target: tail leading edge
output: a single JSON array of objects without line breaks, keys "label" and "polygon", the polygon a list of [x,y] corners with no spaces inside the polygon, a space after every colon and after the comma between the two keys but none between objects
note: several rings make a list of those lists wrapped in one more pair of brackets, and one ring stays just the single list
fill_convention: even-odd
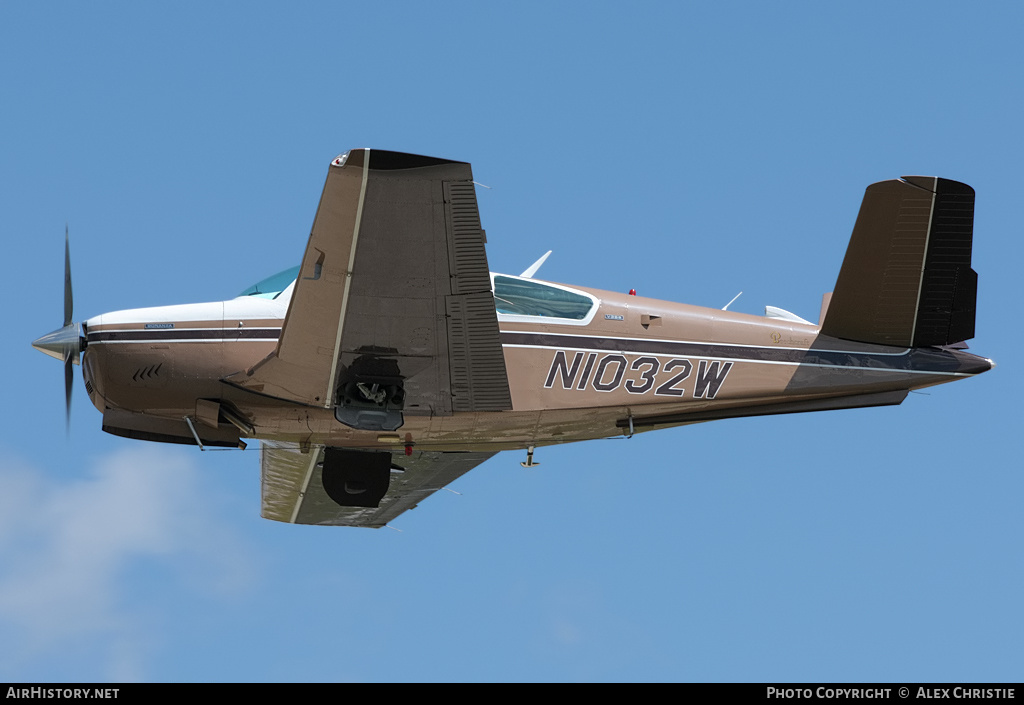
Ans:
[{"label": "tail leading edge", "polygon": [[872,184],[867,188],[839,276],[821,327],[822,335],[875,344],[909,347],[949,345],[974,337],[976,303],[977,275],[971,268],[975,191],[965,184],[935,177],[910,176]]}]

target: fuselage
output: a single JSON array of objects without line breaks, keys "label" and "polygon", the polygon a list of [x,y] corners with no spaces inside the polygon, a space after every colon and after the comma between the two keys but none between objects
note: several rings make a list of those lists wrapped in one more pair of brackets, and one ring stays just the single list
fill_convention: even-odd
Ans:
[{"label": "fuselage", "polygon": [[[641,297],[494,274],[499,326],[513,407],[511,411],[434,416],[405,413],[403,425],[394,435],[355,429],[338,422],[330,409],[304,406],[240,389],[224,379],[258,364],[275,350],[288,310],[292,285],[273,297],[251,295],[220,302],[125,310],[94,317],[84,324],[83,374],[91,401],[104,415],[104,430],[139,438],[192,443],[186,424],[198,425],[206,437],[230,446],[242,437],[366,448],[413,446],[442,450],[501,449],[578,441],[732,416],[844,407],[824,399],[877,399],[879,403],[899,403],[899,393],[975,375],[993,367],[990,360],[950,348],[898,348],[845,341],[819,335],[819,325],[666,302]],[[216,404],[242,419],[242,424],[217,422]]]}]

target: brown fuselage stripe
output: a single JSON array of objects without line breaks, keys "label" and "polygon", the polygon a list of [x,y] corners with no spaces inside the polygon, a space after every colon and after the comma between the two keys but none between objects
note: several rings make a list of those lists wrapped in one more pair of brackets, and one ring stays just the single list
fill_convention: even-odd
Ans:
[{"label": "brown fuselage stripe", "polygon": [[786,349],[709,343],[598,337],[520,332],[501,332],[501,341],[503,345],[665,355],[764,362],[875,369],[882,371],[899,371],[974,374],[990,369],[988,362],[972,355],[934,348],[911,349],[901,354],[886,354],[863,352],[808,349]]}]

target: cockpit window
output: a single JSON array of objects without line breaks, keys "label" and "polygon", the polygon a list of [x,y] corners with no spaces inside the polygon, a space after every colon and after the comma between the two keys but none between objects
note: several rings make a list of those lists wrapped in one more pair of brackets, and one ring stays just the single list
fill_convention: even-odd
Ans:
[{"label": "cockpit window", "polygon": [[559,287],[529,279],[516,278],[503,275],[494,275],[494,294],[497,313],[524,316],[538,316],[581,321],[587,318],[596,303],[591,297]]},{"label": "cockpit window", "polygon": [[297,278],[300,267],[296,266],[280,272],[262,280],[241,292],[238,296],[253,296],[270,299],[276,299]]}]

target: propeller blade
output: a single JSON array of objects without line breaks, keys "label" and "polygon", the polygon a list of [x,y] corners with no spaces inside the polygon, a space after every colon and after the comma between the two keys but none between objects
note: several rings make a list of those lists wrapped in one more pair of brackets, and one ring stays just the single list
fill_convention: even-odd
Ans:
[{"label": "propeller blade", "polygon": [[66,418],[68,433],[70,430],[70,420],[74,373],[72,365],[80,363],[81,355],[84,345],[80,324],[72,322],[73,302],[68,225],[65,227],[65,270],[64,293],[64,326],[33,341],[32,346],[47,355],[57,358],[64,363]]},{"label": "propeller blade", "polygon": [[73,361],[69,355],[64,364],[66,400],[66,428],[69,433],[70,425],[71,405],[73,388]]},{"label": "propeller blade", "polygon": [[73,297],[72,290],[68,227],[66,223],[65,244],[65,265],[64,288],[64,326],[68,325],[72,322],[73,312]]}]

